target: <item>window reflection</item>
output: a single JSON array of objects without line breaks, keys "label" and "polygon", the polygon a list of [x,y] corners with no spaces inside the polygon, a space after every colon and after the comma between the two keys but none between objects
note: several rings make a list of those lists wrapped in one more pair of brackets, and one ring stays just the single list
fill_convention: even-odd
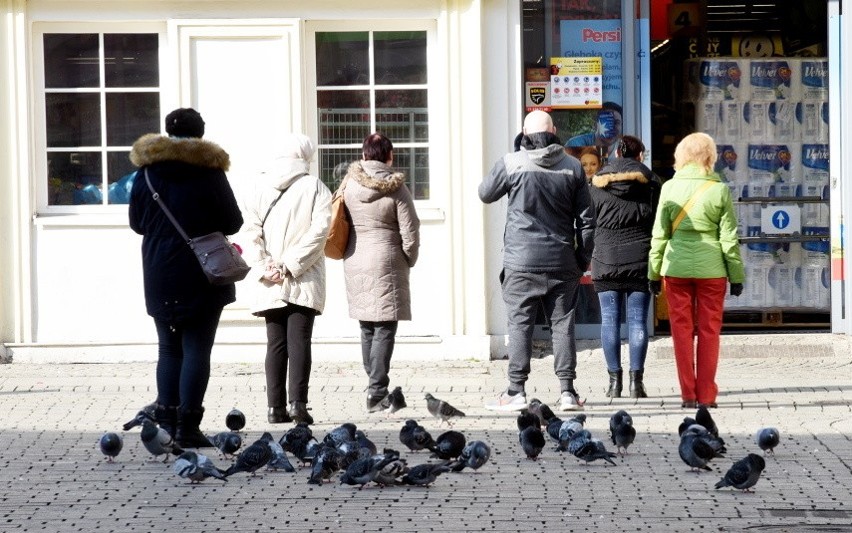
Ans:
[{"label": "window reflection", "polygon": [[374,39],[374,60],[376,72],[375,83],[379,85],[402,84],[427,84],[427,47],[426,32],[420,31],[413,32],[375,32]]},{"label": "window reflection", "polygon": [[159,44],[159,38],[157,34],[104,34],[105,66],[105,87],[157,87],[159,83],[158,52]]},{"label": "window reflection", "polygon": [[369,44],[369,32],[317,32],[316,37],[317,86],[339,86],[366,85],[370,83],[368,54]]},{"label": "window reflection", "polygon": [[46,109],[47,147],[97,146],[101,144],[100,100],[98,93],[58,93],[45,95]]},{"label": "window reflection", "polygon": [[107,93],[106,98],[107,142],[108,146],[131,146],[142,134],[156,132],[160,130],[159,93]]},{"label": "window reflection", "polygon": [[99,65],[99,46],[97,34],[45,34],[43,40],[44,48],[45,88],[69,88],[96,87],[100,86]]},{"label": "window reflection", "polygon": [[101,204],[103,200],[102,191],[101,156],[99,152],[53,152],[47,154],[49,205],[68,205]]}]

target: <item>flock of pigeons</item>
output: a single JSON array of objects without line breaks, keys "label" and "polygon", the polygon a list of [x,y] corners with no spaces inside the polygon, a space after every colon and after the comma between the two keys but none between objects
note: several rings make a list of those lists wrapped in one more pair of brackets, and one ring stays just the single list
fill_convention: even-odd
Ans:
[{"label": "flock of pigeons", "polygon": [[[320,441],[307,424],[300,423],[289,429],[277,442],[268,431],[240,452],[243,442],[240,432],[245,426],[245,416],[236,408],[227,414],[225,422],[229,430],[214,435],[211,440],[225,458],[235,461],[225,469],[217,467],[210,458],[196,451],[181,449],[170,435],[155,423],[152,404],[144,408],[122,427],[126,431],[141,425],[140,439],[144,447],[154,458],[176,456],[173,466],[173,473],[195,484],[209,478],[224,480],[238,472],[253,475],[261,468],[274,471],[297,472],[286,454],[291,454],[301,467],[311,467],[308,483],[322,485],[338,475],[340,483],[362,487],[372,483],[382,486],[403,485],[430,486],[441,474],[469,469],[477,470],[489,461],[491,450],[489,445],[479,440],[468,441],[461,432],[450,429],[435,438],[415,420],[406,420],[399,433],[399,442],[412,452],[428,450],[435,461],[410,467],[397,450],[386,448],[379,452],[376,445],[354,423],[345,423],[331,430]],[[520,446],[528,459],[536,460],[546,445],[545,432],[559,452],[568,452],[587,464],[599,460],[615,465],[614,458],[625,455],[637,436],[631,415],[624,410],[617,411],[609,419],[610,439],[618,452],[609,451],[603,441],[594,437],[585,427],[586,415],[580,414],[566,420],[556,416],[550,407],[537,399],[532,399],[527,409],[521,411],[517,418]],[[706,407],[700,406],[694,418],[687,416],[679,427],[679,455],[692,472],[711,471],[710,461],[724,457],[727,449],[716,424]],[[735,462],[716,485],[717,489],[728,486],[748,492],[757,483],[765,467],[764,457],[750,452],[746,457]],[[429,413],[442,424],[465,415],[462,411],[428,393],[425,397]],[[766,454],[772,454],[780,441],[778,429],[769,427],[758,430],[754,442]],[[99,443],[102,452],[111,462],[123,448],[123,441],[119,433],[109,432],[102,436]],[[398,386],[391,394],[387,412],[392,413],[407,406]]]}]

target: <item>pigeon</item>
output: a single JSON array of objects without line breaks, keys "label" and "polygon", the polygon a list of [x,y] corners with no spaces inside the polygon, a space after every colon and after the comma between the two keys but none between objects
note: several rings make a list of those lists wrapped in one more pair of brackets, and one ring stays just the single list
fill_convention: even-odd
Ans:
[{"label": "pigeon", "polygon": [[529,427],[537,427],[540,431],[540,420],[537,414],[532,413],[526,409],[522,409],[517,418],[517,426],[519,431],[523,431],[525,429]]},{"label": "pigeon", "polygon": [[485,464],[490,459],[491,449],[484,441],[475,440],[470,442],[466,445],[458,459],[449,464],[453,472],[459,472],[466,468],[477,470]]},{"label": "pigeon", "polygon": [[707,407],[702,405],[698,407],[695,419],[696,423],[706,428],[713,436],[718,437],[719,435],[718,429]]},{"label": "pigeon", "polygon": [[694,424],[690,426],[682,433],[681,438],[685,435],[694,435],[710,447],[714,452],[714,457],[723,457],[727,450],[723,439],[714,436],[701,425],[699,424]]},{"label": "pigeon", "polygon": [[407,405],[401,387],[397,386],[382,400],[381,404],[385,409],[385,413],[392,414],[408,406]]},{"label": "pigeon", "polygon": [[234,408],[226,415],[225,422],[226,427],[232,431],[237,432],[241,430],[245,427],[246,423],[246,419],[244,414],[237,408]]},{"label": "pigeon", "polygon": [[765,454],[774,455],[774,448],[780,443],[780,435],[777,429],[772,427],[769,427],[758,430],[755,436],[755,442],[761,450],[763,450]]},{"label": "pigeon", "polygon": [[376,455],[362,459],[356,461],[347,467],[346,471],[341,475],[340,484],[358,485],[362,488],[369,483],[373,481],[380,470],[390,463],[399,458],[398,454],[384,454],[382,455]]},{"label": "pigeon", "polygon": [[[358,460],[368,458],[373,455],[368,449],[358,446],[357,442],[353,441],[342,444],[336,448],[340,455],[339,456],[338,461],[339,469],[345,470],[353,463]],[[331,444],[324,444],[328,446]]]},{"label": "pigeon", "polygon": [[374,481],[381,486],[386,486],[397,485],[401,483],[400,478],[409,472],[409,468],[405,459],[401,459],[398,451],[386,448],[382,451],[386,457],[393,457],[393,460],[385,465],[375,476]]},{"label": "pigeon", "polygon": [[329,431],[325,436],[323,440],[325,442],[337,446],[345,442],[348,442],[356,440],[357,425],[351,423],[345,423]]},{"label": "pigeon", "polygon": [[174,438],[165,430],[159,427],[153,422],[149,420],[145,420],[142,424],[142,428],[140,436],[144,447],[156,459],[161,455],[165,455],[163,462],[167,462],[170,454],[177,456],[181,455],[185,451],[175,444]]},{"label": "pigeon", "polygon": [[679,425],[678,432],[678,436],[682,436],[686,429],[693,425],[696,425],[697,423],[695,419],[691,417],[684,417],[683,422]]},{"label": "pigeon", "polygon": [[559,440],[559,432],[562,425],[563,421],[559,416],[555,416],[547,421],[546,426],[546,432],[554,442],[558,445],[560,441]]},{"label": "pigeon", "polygon": [[215,466],[209,458],[202,454],[192,451],[186,451],[178,456],[173,465],[173,472],[182,478],[189,479],[191,484],[199,483],[207,478],[212,477],[226,482],[227,480],[224,472]]},{"label": "pigeon", "polygon": [[100,450],[107,458],[107,462],[113,462],[113,460],[121,451],[123,447],[123,439],[118,433],[112,432],[107,432],[100,438],[99,443]]},{"label": "pigeon", "polygon": [[304,465],[310,461],[319,445],[318,441],[313,436],[312,431],[308,425],[304,423],[299,423],[286,432],[279,441],[283,449],[298,458]]},{"label": "pigeon", "polygon": [[138,412],[134,418],[124,424],[122,430],[127,431],[142,424],[145,419],[154,422],[156,422],[155,416],[156,402],[144,406],[139,412]]},{"label": "pigeon", "polygon": [[339,451],[334,447],[330,445],[321,445],[312,460],[311,474],[308,481],[309,484],[321,485],[327,480],[329,480],[334,473],[340,470],[340,466],[339,462],[341,455]]},{"label": "pigeon", "polygon": [[433,456],[444,460],[455,459],[461,454],[466,444],[466,439],[462,433],[453,430],[449,430],[439,435],[435,442],[434,446],[428,448],[433,452]]},{"label": "pigeon", "polygon": [[357,443],[360,448],[365,448],[369,450],[371,455],[378,454],[376,445],[369,439],[368,439],[363,431],[359,430],[355,434]]},{"label": "pigeon", "polygon": [[586,418],[586,414],[581,414],[575,416],[561,424],[558,435],[558,444],[557,449],[560,451],[567,451],[571,438],[576,434],[584,430],[584,425]]},{"label": "pigeon", "polygon": [[609,424],[612,443],[617,446],[617,452],[626,456],[627,449],[633,442],[636,435],[636,431],[632,424],[632,418],[625,410],[620,410],[611,416]]},{"label": "pigeon", "polygon": [[749,489],[755,485],[759,479],[765,467],[765,462],[764,458],[756,454],[750,453],[748,456],[734,463],[721,480],[715,484],[716,489],[730,486],[745,492],[751,492]]},{"label": "pigeon", "polygon": [[432,416],[441,421],[441,424],[446,421],[448,425],[452,426],[451,418],[464,417],[465,414],[445,401],[437,399],[429,393],[426,393],[425,398],[427,402],[427,406],[428,410]]},{"label": "pigeon", "polygon": [[534,398],[529,401],[528,410],[532,413],[537,415],[540,420],[540,425],[545,426],[555,417],[555,415],[551,408],[536,398]]},{"label": "pigeon", "polygon": [[246,472],[254,476],[257,470],[267,465],[273,457],[273,453],[268,441],[263,437],[253,443],[242,452],[237,458],[234,464],[227,469],[224,474],[227,477],[240,472]]},{"label": "pigeon", "polygon": [[546,443],[545,437],[538,424],[538,417],[533,415],[536,419],[535,425],[531,425],[526,427],[519,432],[519,441],[528,459],[536,460]]},{"label": "pigeon", "polygon": [[218,448],[225,458],[232,457],[239,449],[242,445],[242,438],[238,433],[231,431],[223,431],[213,436],[211,440],[214,445]]},{"label": "pigeon", "polygon": [[419,425],[416,421],[409,419],[405,423],[400,432],[399,436],[400,442],[412,451],[418,451],[432,447],[436,444],[432,437],[426,429]]},{"label": "pigeon", "polygon": [[282,470],[286,472],[295,472],[295,469],[288,459],[282,446],[274,440],[270,432],[266,432],[261,436],[261,440],[265,440],[268,444],[272,453],[272,457],[267,464],[267,470],[271,470],[275,471]]},{"label": "pigeon", "polygon": [[680,457],[690,468],[690,470],[700,472],[702,470],[713,471],[707,464],[717,455],[711,446],[704,441],[700,436],[692,432],[688,431],[682,435],[678,450]]},{"label": "pigeon", "polygon": [[569,441],[568,450],[573,455],[579,459],[588,463],[601,459],[615,466],[617,464],[611,459],[618,455],[608,451],[603,442],[598,439],[592,437],[590,432],[586,430],[580,430],[571,437]]},{"label": "pigeon", "polygon": [[445,463],[441,463],[435,464],[427,463],[412,467],[408,473],[402,477],[402,483],[407,485],[428,486],[436,480],[439,475],[450,471],[449,466]]}]

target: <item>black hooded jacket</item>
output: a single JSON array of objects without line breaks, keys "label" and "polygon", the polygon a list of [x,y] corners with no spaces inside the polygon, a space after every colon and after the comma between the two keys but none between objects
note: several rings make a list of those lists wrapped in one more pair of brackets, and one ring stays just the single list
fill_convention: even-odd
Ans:
[{"label": "black hooded jacket", "polygon": [[591,198],[596,214],[597,225],[591,271],[596,292],[613,290],[648,291],[648,256],[651,236],[661,184],[659,178],[647,167],[638,161],[628,158],[615,158],[592,177],[590,191]]},{"label": "black hooded jacket", "polygon": [[152,197],[145,180],[146,169],[152,185],[188,235],[194,237],[218,231],[230,236],[241,229],[243,219],[225,172],[229,167],[229,155],[216,144],[197,138],[174,138],[150,133],[136,141],[131,152],[131,160],[139,169],[133,183],[129,208],[130,228],[143,236],[142,253],[145,299],[148,315],[171,324],[179,324],[197,315],[219,311],[226,305],[235,301],[235,284],[220,286],[210,285],[193,252]]}]

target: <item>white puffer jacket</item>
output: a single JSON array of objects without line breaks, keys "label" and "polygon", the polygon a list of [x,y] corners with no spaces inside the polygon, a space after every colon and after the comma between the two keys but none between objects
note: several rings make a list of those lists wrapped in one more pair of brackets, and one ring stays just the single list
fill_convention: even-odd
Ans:
[{"label": "white puffer jacket", "polygon": [[[304,158],[282,157],[276,160],[271,169],[260,176],[244,204],[245,224],[242,231],[248,249],[244,250],[244,258],[253,268],[246,279],[255,281],[249,301],[251,311],[255,314],[265,310],[283,307],[291,303],[314,309],[321,313],[325,306],[326,288],[324,247],[328,232],[330,219],[331,193],[319,179],[307,173],[314,146],[308,141],[309,152]],[[283,264],[287,273],[282,283],[276,284],[263,278],[269,256],[277,264]],[[285,187],[287,188],[268,216],[261,232],[261,222],[271,204]]]}]

